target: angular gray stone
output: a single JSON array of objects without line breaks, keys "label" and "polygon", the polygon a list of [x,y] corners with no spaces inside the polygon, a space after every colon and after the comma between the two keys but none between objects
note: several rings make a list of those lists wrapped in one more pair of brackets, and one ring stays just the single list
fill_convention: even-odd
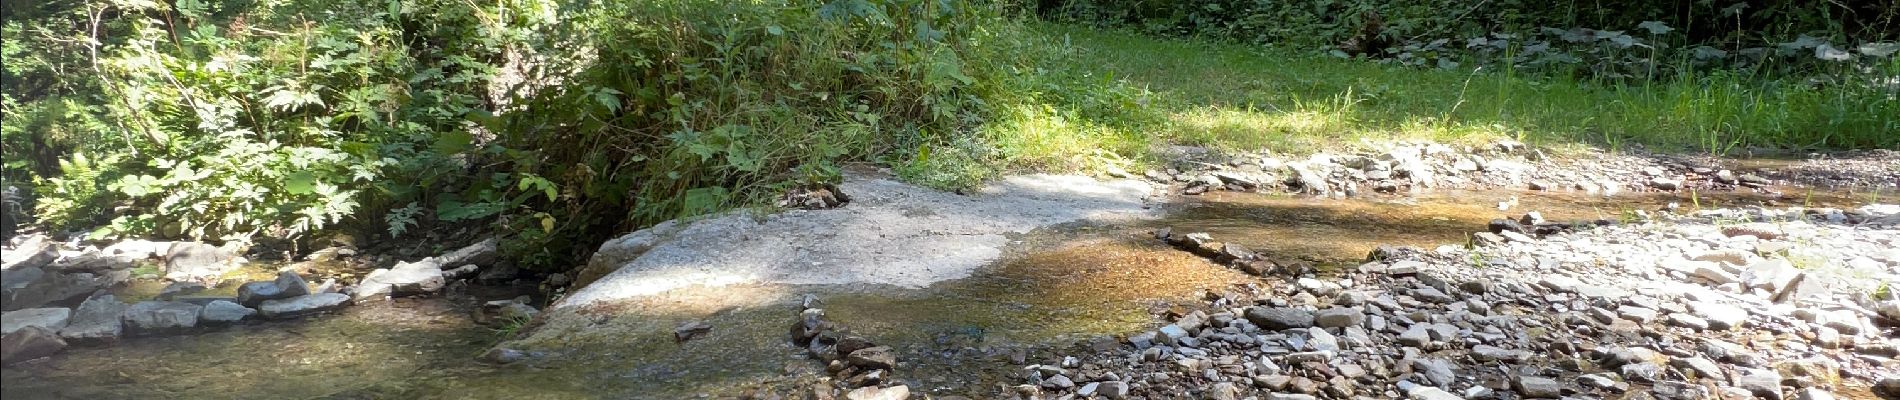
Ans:
[{"label": "angular gray stone", "polygon": [[1779,373],[1771,369],[1741,368],[1736,371],[1735,386],[1748,391],[1758,397],[1773,400],[1778,400],[1782,398],[1780,388],[1782,377]]},{"label": "angular gray stone", "polygon": [[1418,372],[1434,385],[1439,386],[1448,386],[1455,381],[1457,375],[1454,371],[1452,363],[1448,360],[1436,358],[1413,359],[1413,367],[1414,371]]},{"label": "angular gray stone", "polygon": [[135,334],[156,334],[180,332],[196,327],[199,315],[204,306],[189,303],[172,301],[147,301],[134,304],[127,308],[123,315],[125,328]]},{"label": "angular gray stone", "polygon": [[33,268],[8,273],[4,299],[0,301],[6,311],[40,307],[48,304],[59,303],[78,302],[97,291],[118,284],[130,276],[128,270],[103,271],[97,274],[85,272],[68,273],[50,272]]},{"label": "angular gray stone", "polygon": [[1428,386],[1417,386],[1406,392],[1409,400],[1464,400],[1463,398],[1445,391],[1436,387]]},{"label": "angular gray stone", "polygon": [[1317,326],[1324,328],[1343,328],[1362,324],[1366,318],[1365,313],[1360,309],[1356,307],[1334,307],[1318,311],[1315,315],[1315,319]]},{"label": "angular gray stone", "polygon": [[258,281],[245,283],[238,288],[237,295],[237,304],[247,307],[256,307],[264,301],[289,298],[310,294],[308,283],[293,271],[283,271],[272,281]]},{"label": "angular gray stone", "polygon": [[1245,311],[1245,318],[1250,322],[1263,329],[1276,331],[1291,329],[1301,329],[1314,326],[1316,321],[1313,313],[1296,308],[1274,307],[1251,307]]},{"label": "angular gray stone", "polygon": [[266,318],[279,319],[292,318],[341,309],[348,306],[351,297],[338,293],[316,293],[285,299],[263,301],[258,309],[260,314]]},{"label": "angular gray stone", "polygon": [[215,280],[226,273],[239,267],[241,263],[236,254],[226,249],[199,242],[174,242],[168,249],[165,258],[166,273],[165,277],[174,281],[195,281],[206,282]]},{"label": "angular gray stone", "polygon": [[11,271],[23,269],[44,267],[57,260],[60,256],[57,243],[42,236],[36,235],[22,241],[20,246],[0,252],[0,271]]},{"label": "angular gray stone", "polygon": [[1794,400],[1834,400],[1836,396],[1824,389],[1810,387],[1802,389],[1796,392],[1794,396]]},{"label": "angular gray stone", "polygon": [[0,315],[0,335],[9,334],[28,327],[39,327],[55,331],[67,325],[72,310],[64,308],[32,308],[5,312]]},{"label": "angular gray stone", "polygon": [[10,365],[21,362],[53,355],[64,349],[68,345],[52,330],[36,326],[30,326],[0,337],[0,365]]},{"label": "angular gray stone", "polygon": [[1554,379],[1536,376],[1520,375],[1514,383],[1514,386],[1521,395],[1527,398],[1556,398],[1561,397],[1562,393],[1563,385]]},{"label": "angular gray stone", "polygon": [[124,324],[122,317],[127,305],[110,294],[100,294],[88,299],[76,308],[69,323],[59,331],[59,335],[67,342],[79,345],[109,344],[117,341],[124,334]]},{"label": "angular gray stone", "polygon": [[1749,318],[1750,314],[1747,310],[1735,306],[1707,301],[1694,301],[1689,303],[1691,312],[1696,316],[1708,322],[1709,328],[1713,329],[1724,330],[1740,327]]},{"label": "angular gray stone", "polygon": [[1727,381],[1727,377],[1718,364],[1713,361],[1706,358],[1698,357],[1688,357],[1684,358],[1675,358],[1670,361],[1670,365],[1680,371],[1687,373],[1692,372],[1692,377],[1697,379],[1706,378],[1713,379],[1717,381]]},{"label": "angular gray stone", "polygon": [[1511,363],[1516,363],[1530,357],[1530,352],[1521,350],[1510,350],[1488,345],[1476,345],[1471,348],[1472,356],[1480,361],[1499,361]]},{"label": "angular gray stone", "polygon": [[217,300],[205,305],[200,315],[201,324],[214,326],[229,325],[237,323],[257,313],[254,309],[229,301]]},{"label": "angular gray stone", "polygon": [[354,295],[354,301],[360,302],[387,296],[397,297],[429,294],[440,290],[446,283],[440,265],[430,258],[413,263],[401,262],[391,269],[378,269],[367,275],[358,286]]},{"label": "angular gray stone", "polygon": [[845,393],[844,400],[904,400],[910,398],[910,391],[908,386],[902,385],[887,387],[864,387],[855,389]]}]

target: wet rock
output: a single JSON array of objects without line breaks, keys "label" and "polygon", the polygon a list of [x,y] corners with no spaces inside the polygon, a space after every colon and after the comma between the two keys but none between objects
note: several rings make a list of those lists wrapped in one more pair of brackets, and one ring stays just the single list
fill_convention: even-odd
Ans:
[{"label": "wet rock", "polygon": [[0,337],[0,365],[10,365],[34,359],[50,356],[63,350],[68,345],[53,330],[36,326],[30,326]]},{"label": "wet rock", "polygon": [[1245,318],[1250,322],[1263,329],[1272,330],[1302,329],[1314,326],[1315,322],[1315,317],[1313,313],[1303,310],[1294,308],[1258,307],[1251,307],[1245,311]]},{"label": "wet rock", "polygon": [[234,302],[219,300],[206,304],[200,314],[200,324],[208,326],[222,326],[235,324],[257,313],[257,311]]},{"label": "wet rock", "polygon": [[127,305],[117,299],[113,294],[100,294],[88,299],[75,309],[70,322],[57,333],[68,343],[83,345],[100,345],[114,343],[123,335],[124,329],[123,315]]},{"label": "wet rock", "polygon": [[675,341],[682,343],[704,335],[710,332],[713,327],[709,324],[699,321],[688,321],[681,324],[674,329]]},{"label": "wet rock", "polygon": [[400,262],[393,268],[376,270],[367,275],[358,286],[353,297],[353,301],[360,302],[386,297],[398,297],[430,294],[439,291],[446,283],[439,265],[428,259],[414,263]]},{"label": "wet rock", "polygon": [[910,398],[910,391],[908,386],[902,385],[887,387],[864,387],[855,389],[846,393],[844,397],[847,400],[902,400]]},{"label": "wet rock", "polygon": [[187,281],[210,282],[239,267],[243,261],[234,252],[227,249],[198,242],[173,242],[165,254],[166,278],[175,281]]},{"label": "wet rock", "polygon": [[260,304],[259,312],[264,318],[279,319],[295,318],[325,312],[337,310],[347,307],[350,302],[350,296],[337,293],[316,293],[291,298],[265,301]]},{"label": "wet rock", "polygon": [[9,334],[28,327],[39,327],[56,331],[66,326],[71,316],[71,310],[64,308],[33,308],[27,309],[8,311],[0,315],[0,335]]},{"label": "wet rock", "polygon": [[245,307],[255,307],[267,300],[285,299],[310,294],[308,283],[294,272],[290,271],[283,271],[272,281],[263,281],[249,282],[240,286],[237,291],[237,303]]},{"label": "wet rock", "polygon": [[848,364],[862,368],[881,369],[892,369],[896,364],[896,357],[891,348],[884,346],[876,346],[858,350],[850,353],[845,359]]},{"label": "wet rock", "polygon": [[160,334],[177,333],[196,327],[203,306],[189,303],[173,301],[145,301],[128,306],[123,314],[124,328],[135,334]]},{"label": "wet rock", "polygon": [[1563,385],[1554,379],[1535,376],[1520,375],[1514,383],[1514,385],[1520,394],[1527,398],[1557,398],[1562,395]]},{"label": "wet rock", "polygon": [[520,274],[520,270],[516,267],[512,265],[496,265],[481,270],[476,280],[485,284],[503,284],[511,281],[517,278]]}]

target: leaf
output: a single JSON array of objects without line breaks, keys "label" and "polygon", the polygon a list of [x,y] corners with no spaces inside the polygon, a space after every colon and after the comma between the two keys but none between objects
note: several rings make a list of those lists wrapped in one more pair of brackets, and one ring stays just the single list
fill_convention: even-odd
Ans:
[{"label": "leaf", "polygon": [[1640,29],[1644,29],[1648,31],[1653,35],[1658,35],[1665,34],[1674,30],[1674,28],[1672,28],[1659,21],[1655,21],[1647,21],[1640,23],[1637,27]]},{"label": "leaf", "polygon": [[785,33],[782,27],[775,25],[768,25],[766,28],[767,33],[774,36],[781,36]]},{"label": "leaf", "polygon": [[1701,60],[1719,59],[1727,57],[1728,52],[1708,46],[1698,46],[1692,50],[1694,58]]},{"label": "leaf", "polygon": [[687,217],[705,214],[719,209],[729,196],[728,190],[723,187],[704,187],[687,190],[683,195],[681,201],[680,217]]},{"label": "leaf", "polygon": [[445,156],[463,153],[473,147],[473,138],[471,134],[467,132],[458,130],[445,132],[436,135],[436,140],[432,147],[435,152]]},{"label": "leaf", "polygon": [[299,195],[310,194],[315,192],[316,180],[315,176],[310,172],[306,171],[298,171],[290,174],[285,177],[285,189],[288,194]]}]

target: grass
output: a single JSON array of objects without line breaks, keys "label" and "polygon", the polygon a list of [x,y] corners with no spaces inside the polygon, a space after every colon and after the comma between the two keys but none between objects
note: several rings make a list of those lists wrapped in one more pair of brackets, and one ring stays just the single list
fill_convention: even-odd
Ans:
[{"label": "grass", "polygon": [[1900,143],[1900,108],[1891,89],[1813,86],[1804,83],[1746,77],[1728,73],[1678,77],[1629,86],[1554,77],[1530,77],[1512,70],[1425,70],[1304,54],[1256,46],[1153,37],[1060,24],[1032,23],[1027,30],[1041,39],[1054,71],[1031,77],[1021,102],[1003,106],[997,122],[985,128],[1014,165],[1039,168],[1141,158],[1158,144],[1185,144],[1237,150],[1267,149],[1292,154],[1357,147],[1365,141],[1426,140],[1456,144],[1479,144],[1507,138],[1553,147],[1591,146],[1618,150],[1635,145],[1655,150],[1730,153],[1752,147],[1787,149],[1894,147]]}]

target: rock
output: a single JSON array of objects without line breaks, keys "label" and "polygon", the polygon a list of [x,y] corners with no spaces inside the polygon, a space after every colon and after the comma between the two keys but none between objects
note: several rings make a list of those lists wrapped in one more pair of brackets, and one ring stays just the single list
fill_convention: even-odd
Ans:
[{"label": "rock", "polygon": [[1476,345],[1471,348],[1472,356],[1480,361],[1499,361],[1511,363],[1519,362],[1530,357],[1530,352],[1521,350],[1510,350],[1488,345]]},{"label": "rock", "polygon": [[1248,321],[1263,329],[1272,330],[1302,329],[1314,326],[1315,322],[1315,317],[1313,313],[1294,308],[1276,307],[1251,307],[1246,310],[1245,317]]},{"label": "rock", "polygon": [[1342,328],[1361,325],[1366,318],[1365,313],[1358,308],[1354,307],[1334,307],[1323,310],[1321,310],[1314,314],[1317,326],[1324,328]]},{"label": "rock", "polygon": [[1639,363],[1631,363],[1622,365],[1618,370],[1624,379],[1633,382],[1655,382],[1662,376],[1663,368],[1659,365],[1647,362],[1641,362]]},{"label": "rock", "polygon": [[1559,398],[1562,394],[1563,385],[1554,379],[1542,377],[1524,375],[1520,375],[1514,383],[1515,387],[1521,395],[1527,398]]},{"label": "rock", "polygon": [[1448,360],[1436,358],[1427,358],[1412,361],[1414,370],[1422,375],[1434,385],[1439,386],[1447,387],[1454,382],[1457,375],[1453,369],[1453,364]]},{"label": "rock", "polygon": [[136,239],[128,239],[117,242],[100,250],[103,254],[134,259],[144,259],[159,258],[165,256],[173,242],[152,241]]},{"label": "rock", "polygon": [[[676,342],[685,342],[692,339],[709,333],[712,329],[712,325],[699,321],[688,321],[681,324],[674,329],[675,338]],[[847,353],[850,352],[841,350],[840,352]]]},{"label": "rock", "polygon": [[1739,307],[1708,301],[1694,301],[1689,303],[1691,312],[1696,316],[1707,321],[1709,328],[1713,329],[1724,330],[1740,327],[1749,318],[1749,312]]},{"label": "rock", "polygon": [[1680,381],[1659,381],[1652,384],[1652,392],[1660,400],[1701,400],[1711,398],[1707,388],[1702,386]]},{"label": "rock", "polygon": [[1648,182],[1650,186],[1659,190],[1672,191],[1679,189],[1683,185],[1681,181],[1674,179],[1662,177],[1658,177],[1652,179]]},{"label": "rock", "polygon": [[504,284],[517,278],[520,274],[520,270],[516,267],[512,265],[496,265],[481,270],[476,279],[479,282],[485,284]]},{"label": "rock", "polygon": [[1093,392],[1096,396],[1109,399],[1124,399],[1129,395],[1130,388],[1127,383],[1119,381],[1107,381],[1103,382],[1095,382],[1088,385],[1096,387]]},{"label": "rock", "polygon": [[145,301],[130,305],[123,313],[124,328],[135,334],[157,334],[176,333],[196,327],[203,306],[189,303],[173,301]]},{"label": "rock", "polygon": [[226,249],[199,242],[173,242],[165,254],[166,278],[175,281],[188,281],[211,282],[240,266],[242,262],[235,253]]},{"label": "rock", "polygon": [[0,335],[9,334],[28,327],[39,327],[56,331],[66,326],[71,315],[71,310],[64,308],[32,308],[5,312],[0,315]]},{"label": "rock", "polygon": [[1420,287],[1410,291],[1410,295],[1421,300],[1442,304],[1454,302],[1455,298],[1433,287]]},{"label": "rock", "polygon": [[1460,397],[1452,394],[1436,387],[1426,386],[1419,386],[1413,388],[1406,393],[1410,400],[1465,400]]},{"label": "rock", "polygon": [[1796,392],[1794,396],[1794,400],[1834,400],[1835,398],[1832,393],[1820,388],[1805,388]]},{"label": "rock", "polygon": [[1689,314],[1679,313],[1667,315],[1666,320],[1670,325],[1680,327],[1696,330],[1704,330],[1709,328],[1710,324],[1707,320]]},{"label": "rock", "polygon": [[458,266],[467,264],[490,265],[495,262],[499,243],[497,238],[489,238],[473,244],[433,258],[434,263],[439,270],[441,266]]},{"label": "rock", "polygon": [[126,256],[111,255],[100,251],[85,251],[80,254],[64,257],[44,267],[47,271],[66,272],[95,272],[129,269],[136,266],[136,259]]},{"label": "rock", "polygon": [[479,359],[486,362],[497,364],[508,364],[520,361],[526,359],[529,355],[525,352],[519,350],[501,347],[494,347],[485,352]]},{"label": "rock", "polygon": [[245,307],[255,307],[267,300],[285,299],[310,294],[308,283],[294,272],[290,271],[282,271],[274,281],[261,281],[245,283],[238,288],[237,295],[237,303]]},{"label": "rock", "polygon": [[78,272],[73,273],[47,272],[37,268],[30,268],[25,270],[8,271],[6,287],[0,309],[9,311],[27,308],[36,308],[51,304],[75,304],[99,290],[114,286],[129,277],[129,273],[123,270],[97,273]]},{"label": "rock", "polygon": [[844,398],[847,400],[902,400],[910,398],[910,391],[908,386],[901,385],[881,388],[879,387],[864,387],[855,389],[846,393]]},{"label": "rock", "polygon": [[267,300],[260,304],[259,311],[264,318],[280,319],[293,318],[341,309],[348,306],[350,300],[350,296],[337,293],[316,293],[291,298],[274,300]]},{"label": "rock", "polygon": [[1784,234],[1779,226],[1768,223],[1748,223],[1739,225],[1725,227],[1721,229],[1721,233],[1729,237],[1746,236],[1753,236],[1762,240],[1773,240],[1781,238]]},{"label": "rock", "polygon": [[205,305],[199,316],[200,323],[209,326],[221,326],[235,324],[257,313],[254,309],[229,301],[217,300]]},{"label": "rock", "polygon": [[443,278],[451,280],[464,279],[477,275],[481,270],[479,266],[474,264],[467,264],[451,269],[446,269],[442,271]]},{"label": "rock", "polygon": [[1693,372],[1693,375],[1688,375],[1692,379],[1710,378],[1719,381],[1727,381],[1727,377],[1718,364],[1706,358],[1698,357],[1689,357],[1685,358],[1675,358],[1670,361],[1671,366],[1683,372]]},{"label": "rock", "polygon": [[1724,184],[1735,184],[1739,182],[1735,173],[1730,170],[1724,169],[1716,172],[1714,179],[1718,182]]},{"label": "rock", "polygon": [[878,369],[892,369],[896,364],[896,356],[889,347],[883,346],[876,346],[874,347],[866,348],[855,351],[846,356],[846,362],[851,365],[863,368]]},{"label": "rock", "polygon": [[1241,394],[1241,390],[1238,386],[1231,382],[1219,382],[1212,385],[1204,394],[1204,398],[1210,400],[1239,400]]},{"label": "rock", "polygon": [[1536,191],[1541,191],[1550,190],[1553,186],[1549,182],[1540,180],[1533,180],[1528,183],[1528,189]]},{"label": "rock", "polygon": [[0,337],[0,365],[10,365],[55,354],[64,349],[68,345],[53,330],[36,326],[29,326]]},{"label": "rock", "polygon": [[400,262],[393,268],[376,270],[367,275],[357,288],[352,300],[359,302],[381,298],[385,296],[396,297],[430,294],[440,290],[446,283],[439,265],[429,259],[412,263]]},{"label": "rock", "polygon": [[60,258],[58,244],[40,235],[35,235],[26,239],[17,247],[0,252],[0,271],[13,271],[23,269],[36,269],[44,267]]},{"label": "rock", "polygon": [[1773,370],[1750,368],[1741,368],[1736,371],[1738,376],[1735,380],[1735,386],[1748,391],[1758,397],[1766,399],[1777,400],[1781,399],[1780,385],[1783,377],[1777,372]]},{"label": "rock", "polygon": [[90,345],[109,344],[115,342],[123,335],[124,329],[123,315],[127,305],[117,299],[113,294],[100,294],[88,299],[73,311],[72,317],[68,324],[58,332],[63,339],[71,344]]},{"label": "rock", "polygon": [[1615,392],[1619,392],[1627,389],[1627,384],[1618,381],[1613,374],[1607,373],[1598,373],[1579,376],[1578,383],[1584,386],[1599,389],[1609,390]]},{"label": "rock", "polygon": [[1266,400],[1318,400],[1315,396],[1304,394],[1282,393],[1269,393],[1263,398]]},{"label": "rock", "polygon": [[1640,323],[1647,323],[1653,320],[1657,317],[1658,312],[1652,309],[1633,306],[1622,306],[1617,308],[1617,312],[1622,318],[1631,320]]}]

